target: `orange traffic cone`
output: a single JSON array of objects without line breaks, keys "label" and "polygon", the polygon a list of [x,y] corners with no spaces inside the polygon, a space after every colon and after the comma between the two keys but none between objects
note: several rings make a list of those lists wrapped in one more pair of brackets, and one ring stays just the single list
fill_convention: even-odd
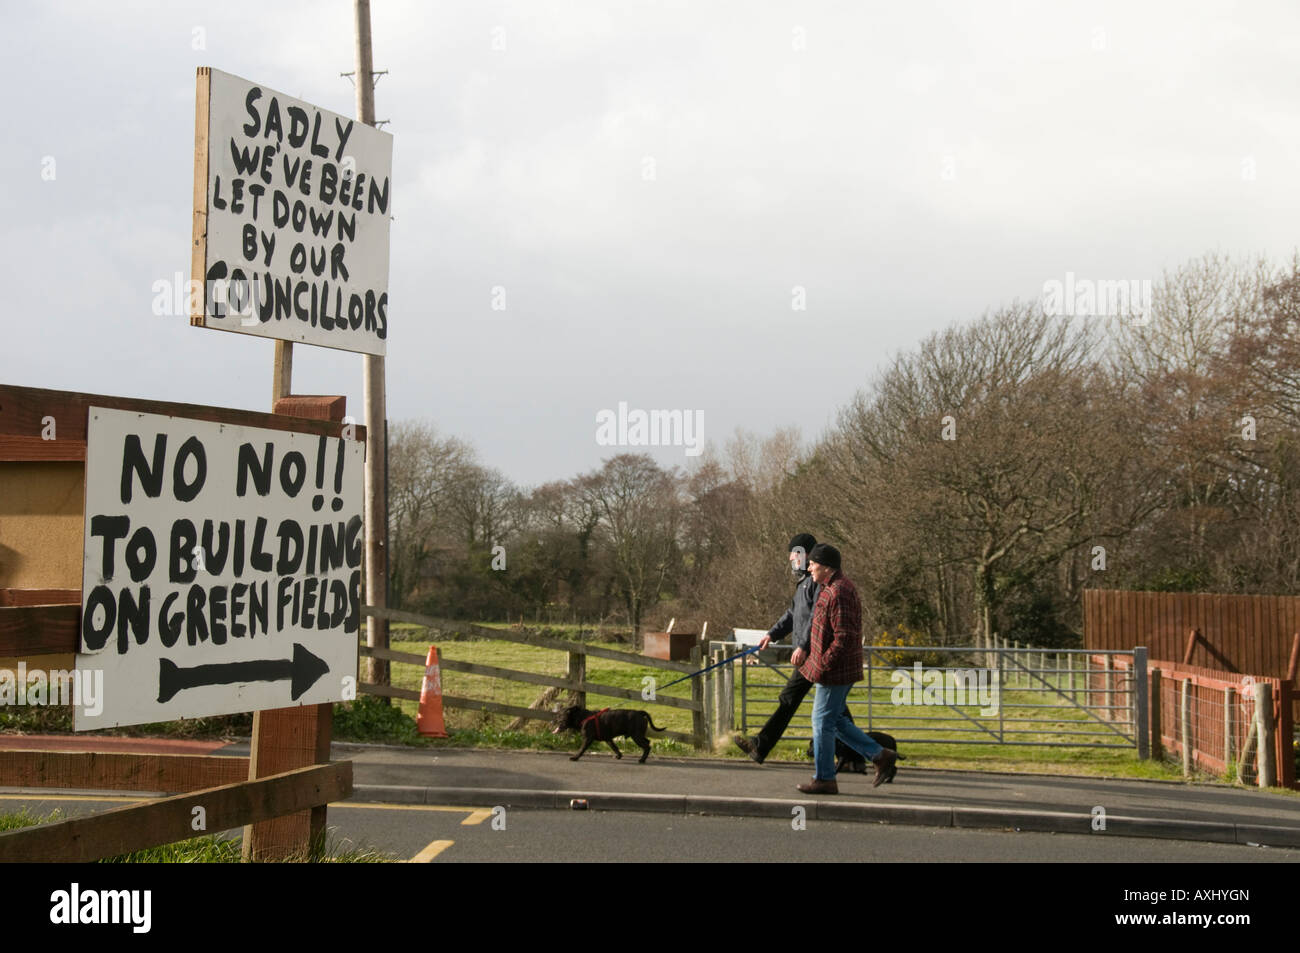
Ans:
[{"label": "orange traffic cone", "polygon": [[422,685],[417,721],[418,734],[425,736],[445,738],[449,737],[444,725],[441,697],[441,681],[437,647],[430,646],[427,658],[425,674]]}]

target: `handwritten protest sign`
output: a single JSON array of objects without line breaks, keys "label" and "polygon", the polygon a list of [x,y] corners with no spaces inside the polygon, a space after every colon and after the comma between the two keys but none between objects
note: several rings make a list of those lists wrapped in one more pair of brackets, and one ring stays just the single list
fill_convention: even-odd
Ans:
[{"label": "handwritten protest sign", "polygon": [[97,716],[74,708],[75,728],[80,730],[337,701],[354,697],[362,572],[363,443],[353,440],[91,407],[88,426],[82,622],[77,671],[103,671],[103,704]]},{"label": "handwritten protest sign", "polygon": [[199,69],[196,126],[192,288],[190,323],[201,326],[383,355],[388,335],[388,286],[392,137],[367,125],[221,71]]}]

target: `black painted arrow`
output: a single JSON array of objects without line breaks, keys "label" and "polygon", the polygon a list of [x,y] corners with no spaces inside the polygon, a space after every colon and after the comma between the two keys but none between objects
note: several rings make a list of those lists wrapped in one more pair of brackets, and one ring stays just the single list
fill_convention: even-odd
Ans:
[{"label": "black painted arrow", "polygon": [[181,691],[195,687],[264,681],[279,681],[287,679],[291,680],[291,699],[295,701],[329,670],[328,664],[310,652],[300,644],[294,643],[292,659],[264,659],[240,662],[203,664],[183,669],[168,659],[160,659],[158,702],[165,703]]}]

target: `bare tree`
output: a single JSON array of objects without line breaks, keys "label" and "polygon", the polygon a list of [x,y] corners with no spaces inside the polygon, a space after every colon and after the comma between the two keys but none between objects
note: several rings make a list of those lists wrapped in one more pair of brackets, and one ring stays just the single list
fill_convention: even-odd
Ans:
[{"label": "bare tree", "polygon": [[424,422],[403,422],[392,425],[389,435],[389,567],[394,604],[399,607],[415,589],[434,552],[436,540],[446,515],[452,476],[472,460],[473,450],[455,437],[441,437],[433,427]]},{"label": "bare tree", "polygon": [[678,538],[681,522],[681,506],[677,495],[676,474],[660,469],[648,455],[623,454],[609,459],[601,469],[575,481],[579,492],[592,512],[598,515],[603,532],[607,535],[614,570],[633,630],[634,645],[638,643],[640,626],[645,610],[659,601],[665,588],[674,578],[680,566]]}]

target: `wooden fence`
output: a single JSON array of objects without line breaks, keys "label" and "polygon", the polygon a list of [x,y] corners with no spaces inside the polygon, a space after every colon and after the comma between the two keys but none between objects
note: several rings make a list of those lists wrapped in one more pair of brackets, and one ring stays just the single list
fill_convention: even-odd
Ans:
[{"label": "wooden fence", "polygon": [[[1231,765],[1240,777],[1247,772],[1268,785],[1297,788],[1294,749],[1294,691],[1288,680],[1258,676],[1244,676],[1220,670],[1152,659],[1148,664],[1151,746],[1153,757],[1168,752],[1180,757],[1189,776],[1194,769],[1223,776]],[[1112,696],[1117,704],[1126,704],[1129,697],[1125,686],[1130,665],[1127,659],[1115,658],[1113,666],[1103,666],[1102,656],[1090,656],[1089,688]],[[1263,685],[1269,697],[1263,729],[1256,719],[1256,703]],[[1125,678],[1117,682],[1116,672],[1122,672]]]},{"label": "wooden fence", "polygon": [[[520,629],[499,629],[460,622],[452,622],[410,612],[366,606],[363,614],[396,622],[406,622],[444,631],[457,631],[490,639],[564,652],[567,656],[567,673],[565,677],[513,670],[455,659],[440,648],[439,661],[441,669],[554,688],[569,692],[575,703],[586,707],[586,693],[635,701],[642,705],[661,705],[692,712],[693,731],[689,734],[669,730],[662,735],[703,747],[710,743],[711,726],[706,719],[705,686],[700,678],[690,679],[690,699],[657,694],[652,702],[647,702],[639,691],[588,681],[586,677],[586,658],[595,657],[643,668],[651,668],[683,675],[700,669],[703,653],[698,646],[693,650],[691,664],[643,656],[589,644],[559,639]],[[531,708],[444,694],[441,701],[444,707],[492,712],[525,719],[551,721],[555,714],[548,708]],[[426,659],[423,655],[361,645],[361,656],[425,666]],[[364,682],[358,687],[361,692],[374,695],[419,701],[420,691]]]},{"label": "wooden fence", "polygon": [[1198,664],[1231,673],[1247,673],[1290,681],[1294,687],[1300,658],[1300,597],[1289,596],[1085,590],[1083,594],[1085,648],[1096,650],[1123,650],[1146,644],[1153,659],[1181,660],[1182,665]]},{"label": "wooden fence", "polygon": [[[340,762],[302,768],[275,775],[212,787],[115,809],[90,816],[38,825],[0,834],[0,862],[88,862],[195,837],[195,820],[201,810],[206,831],[219,832],[307,811],[350,796],[352,789],[352,762]],[[50,752],[26,752],[49,757]]]}]

